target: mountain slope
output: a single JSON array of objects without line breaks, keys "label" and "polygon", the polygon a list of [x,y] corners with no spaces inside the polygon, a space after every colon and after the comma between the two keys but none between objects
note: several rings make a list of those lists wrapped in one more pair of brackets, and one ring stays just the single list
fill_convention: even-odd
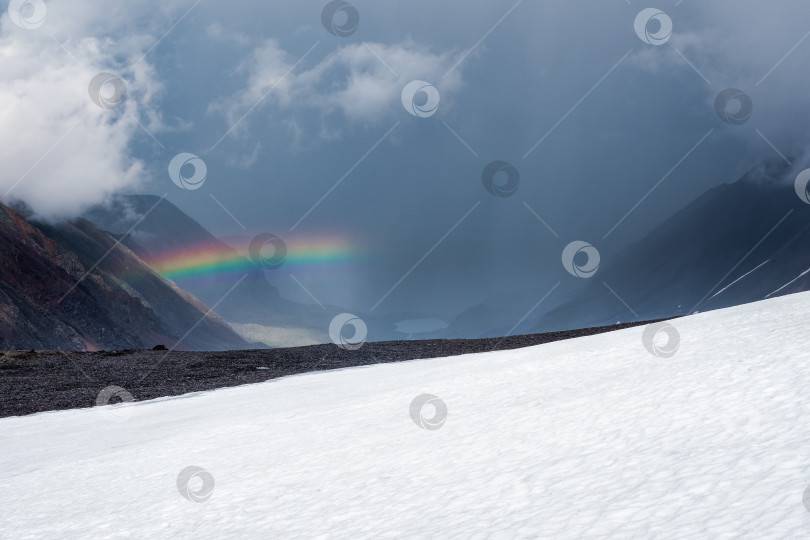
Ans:
[{"label": "mountain slope", "polygon": [[205,317],[208,308],[198,300],[159,276],[127,248],[87,221],[81,220],[57,224],[36,224],[25,220],[20,214],[6,206],[0,204],[0,348],[17,348],[92,350],[102,348],[142,348],[162,344],[174,347],[187,332],[179,348],[230,349],[248,347],[214,312]]},{"label": "mountain slope", "polygon": [[[714,188],[692,202],[638,242],[613,257],[603,257],[603,264],[583,293],[544,316],[535,323],[537,328],[568,328],[669,317],[752,302],[774,295],[810,290],[810,274],[799,276],[810,267],[810,207],[796,197],[792,180],[796,173],[782,163],[770,163],[752,171],[739,181]],[[614,290],[631,309],[614,296],[607,286]]]},{"label": "mountain slope", "polygon": [[[810,470],[806,449],[810,428],[806,418],[810,364],[804,362],[810,341],[801,329],[810,324],[810,294],[804,293],[671,321],[680,335],[680,349],[667,360],[650,355],[642,343],[643,327],[523,349],[321,372],[176,398],[0,419],[0,509],[0,531],[19,537],[88,537],[102,530],[116,536],[221,538],[233,536],[290,538],[469,537],[528,538],[805,538],[810,517],[801,503]],[[410,412],[415,397],[428,393],[438,398],[435,404]],[[443,403],[448,414],[429,431],[413,421],[430,421]],[[204,502],[192,502],[203,486],[213,489],[200,494]],[[199,474],[188,486],[190,465]]]},{"label": "mountain slope", "polygon": [[[95,207],[84,216],[103,229],[118,235],[131,231],[123,243],[159,272],[166,271],[178,254],[190,259],[204,257],[209,263],[210,272],[185,275],[172,275],[171,279],[180,287],[209,305],[218,304],[217,311],[225,320],[247,329],[244,333],[262,335],[261,326],[270,327],[267,331],[283,334],[289,328],[291,335],[279,335],[277,344],[300,345],[328,342],[327,330],[331,319],[338,311],[327,313],[319,307],[299,304],[283,298],[275,287],[268,281],[264,271],[234,249],[212,235],[196,221],[169,202],[150,195],[119,195],[107,205]],[[232,286],[241,279],[240,284],[228,294]]]}]

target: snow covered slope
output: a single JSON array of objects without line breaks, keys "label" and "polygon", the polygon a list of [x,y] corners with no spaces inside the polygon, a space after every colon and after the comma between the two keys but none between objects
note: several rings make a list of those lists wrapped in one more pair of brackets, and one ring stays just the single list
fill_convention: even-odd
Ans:
[{"label": "snow covered slope", "polygon": [[[678,351],[668,359],[652,355],[642,341],[644,327],[519,350],[325,372],[177,398],[0,420],[0,536],[7,538],[137,537],[242,538],[304,537],[579,538],[797,538],[810,536],[810,515],[801,502],[810,478],[810,294],[804,293],[673,321],[681,339]],[[415,397],[427,393],[438,397],[436,410],[448,409],[445,423],[430,424],[432,404],[423,409],[426,429],[419,427],[408,412]]]}]

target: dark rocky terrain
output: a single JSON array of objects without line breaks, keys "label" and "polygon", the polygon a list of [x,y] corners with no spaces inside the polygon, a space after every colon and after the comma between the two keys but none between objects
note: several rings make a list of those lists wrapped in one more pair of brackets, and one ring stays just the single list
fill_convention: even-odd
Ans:
[{"label": "dark rocky terrain", "polygon": [[17,211],[0,203],[0,349],[46,349],[95,350],[106,348],[147,348],[159,343],[191,349],[216,350],[250,347],[215,313],[210,313],[204,304],[159,275],[134,253],[107,233],[84,219],[58,223],[39,222],[27,216],[24,207]]},{"label": "dark rocky terrain", "polygon": [[446,340],[400,341],[366,343],[357,351],[348,351],[331,344],[282,349],[212,352],[156,351],[50,352],[8,352],[0,358],[0,417],[15,416],[45,411],[93,407],[101,389],[114,385],[125,389],[138,401],[263,381],[293,374],[424,358],[434,358],[470,353],[512,349],[617,330],[647,323],[634,323],[549,333],[473,340]]}]

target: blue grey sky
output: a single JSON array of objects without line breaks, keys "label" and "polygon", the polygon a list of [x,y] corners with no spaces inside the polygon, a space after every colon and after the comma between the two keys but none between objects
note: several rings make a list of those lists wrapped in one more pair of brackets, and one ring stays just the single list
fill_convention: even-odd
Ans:
[{"label": "blue grey sky", "polygon": [[[297,276],[320,301],[356,310],[403,311],[445,318],[492,295],[529,288],[545,289],[562,280],[561,294],[582,285],[561,266],[560,254],[569,241],[584,240],[599,248],[603,262],[710,187],[735,180],[759,161],[804,152],[810,88],[804,69],[810,57],[807,2],[667,0],[650,5],[633,0],[435,2],[351,1],[361,20],[356,30],[345,38],[330,34],[321,22],[325,1],[280,2],[192,0],[109,3],[78,0],[69,3],[47,2],[41,26],[21,28],[36,13],[36,4],[27,6],[20,21],[5,13],[0,26],[0,92],[2,187],[6,199],[21,198],[46,218],[70,217],[118,192],[162,194],[218,236],[248,236],[269,231],[289,241],[340,235],[367,253],[348,265],[302,269]],[[88,81],[100,71],[120,75],[127,84],[127,102],[115,110],[103,110],[86,97]],[[181,151],[198,155],[208,167],[204,185],[197,190],[181,190],[168,178],[168,163]],[[751,118],[741,125],[724,124],[715,112],[715,97],[728,87],[747,93],[755,106]],[[414,79],[431,84],[441,97],[436,113],[420,119],[404,109],[401,92]],[[495,197],[483,187],[483,167],[499,159],[519,170],[520,184],[510,197]],[[660,46],[644,42],[633,27],[638,13],[653,6],[672,20],[673,34]],[[284,295],[305,302],[312,301],[295,283],[278,280]],[[658,22],[644,27],[655,35]]]}]

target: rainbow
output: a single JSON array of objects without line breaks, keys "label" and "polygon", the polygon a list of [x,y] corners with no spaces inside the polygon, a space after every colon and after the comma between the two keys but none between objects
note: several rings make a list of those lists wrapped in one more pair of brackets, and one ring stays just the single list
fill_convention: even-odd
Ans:
[{"label": "rainbow", "polygon": [[[248,256],[247,245],[235,248],[218,241],[160,253],[148,259],[147,263],[163,277],[172,281],[242,274],[261,268]],[[330,268],[355,262],[364,256],[365,251],[343,238],[297,238],[287,241],[287,254],[281,265],[275,271],[293,271],[304,268]]]}]

